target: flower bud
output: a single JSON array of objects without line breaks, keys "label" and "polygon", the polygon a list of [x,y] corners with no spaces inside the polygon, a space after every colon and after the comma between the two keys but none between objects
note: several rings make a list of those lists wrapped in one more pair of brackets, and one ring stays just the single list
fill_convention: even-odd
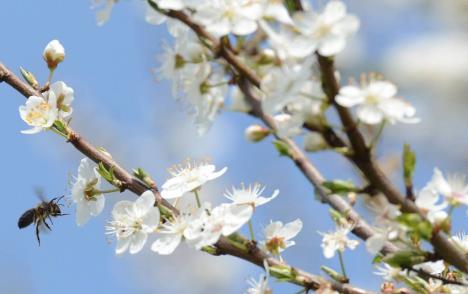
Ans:
[{"label": "flower bud", "polygon": [[64,60],[65,54],[65,50],[58,40],[54,40],[50,42],[49,42],[45,48],[43,53],[43,57],[47,64],[50,70],[54,70],[57,66],[58,64]]},{"label": "flower bud", "polygon": [[304,138],[304,147],[305,151],[310,152],[315,152],[326,149],[329,147],[328,145],[320,134],[313,132],[309,132]]},{"label": "flower bud", "polygon": [[245,131],[245,135],[248,140],[254,142],[258,142],[262,140],[268,136],[271,133],[270,130],[262,126],[258,125],[250,125]]}]

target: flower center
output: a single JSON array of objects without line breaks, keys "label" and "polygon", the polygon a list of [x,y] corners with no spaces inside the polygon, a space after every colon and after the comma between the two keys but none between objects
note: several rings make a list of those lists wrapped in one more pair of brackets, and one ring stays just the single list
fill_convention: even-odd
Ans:
[{"label": "flower center", "polygon": [[269,240],[266,244],[266,247],[268,251],[275,255],[279,253],[280,249],[282,249],[286,248],[286,245],[284,241],[284,237],[273,237],[273,238]]},{"label": "flower center", "polygon": [[[33,124],[34,122],[44,124],[47,120],[45,114],[47,112],[50,110],[50,105],[46,102],[45,101],[31,109],[31,111],[27,114],[26,119],[26,120],[29,124]],[[40,122],[37,121],[39,120]]]}]

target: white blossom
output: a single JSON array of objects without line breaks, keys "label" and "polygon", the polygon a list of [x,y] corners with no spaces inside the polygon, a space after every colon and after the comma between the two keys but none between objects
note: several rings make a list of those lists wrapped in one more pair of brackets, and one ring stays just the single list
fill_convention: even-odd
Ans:
[{"label": "white blossom", "polygon": [[73,201],[76,205],[76,222],[79,227],[87,223],[91,217],[99,215],[103,210],[105,203],[105,196],[99,191],[101,183],[101,177],[97,170],[96,164],[87,158],[83,158],[80,163],[78,170],[78,174],[75,181],[72,186],[71,192]]},{"label": "white blossom", "polygon": [[272,0],[259,0],[262,4],[263,10],[263,17],[269,19],[273,19],[279,22],[286,24],[292,24],[292,20],[286,7],[283,2],[284,1]]},{"label": "white blossom", "polygon": [[180,214],[172,219],[167,221],[161,225],[161,227],[158,232],[159,233],[164,235],[156,240],[151,246],[151,250],[159,254],[164,255],[168,255],[174,252],[174,251],[183,239],[185,229],[186,229],[190,220],[190,216],[184,214]]},{"label": "white blossom", "polygon": [[301,133],[304,120],[301,115],[292,115],[284,113],[276,115],[273,117],[276,123],[276,131],[279,137],[293,137],[298,135]]},{"label": "white blossom", "polygon": [[32,96],[27,99],[26,104],[19,107],[19,112],[22,119],[29,125],[33,127],[32,129],[21,131],[21,133],[26,134],[34,134],[39,132],[50,128],[58,118],[58,114],[57,103],[55,95],[52,95],[48,101],[44,97]]},{"label": "white blossom", "polygon": [[62,120],[70,117],[72,113],[73,109],[72,110],[71,104],[74,99],[74,90],[70,87],[68,87],[63,81],[59,81],[50,85],[49,90],[43,93],[43,96],[49,101],[56,101],[56,107],[58,110],[58,119]]},{"label": "white blossom", "polygon": [[348,225],[344,226],[339,226],[334,232],[324,233],[320,233],[323,237],[321,246],[323,249],[323,253],[326,258],[332,258],[338,249],[342,254],[347,247],[352,250],[360,243],[356,240],[349,239],[347,235],[349,234],[352,229],[352,227]]},{"label": "white blossom", "polygon": [[281,26],[277,33],[268,23],[264,21],[260,21],[259,24],[263,31],[267,34],[269,43],[279,59],[283,60],[304,58],[312,53],[316,48],[315,42],[311,42],[310,38],[299,33],[291,27],[287,26]]},{"label": "white blossom", "polygon": [[198,164],[188,161],[183,165],[177,165],[168,170],[172,176],[172,177],[163,184],[161,194],[164,199],[172,199],[180,197],[189,192],[196,190],[209,181],[217,178],[226,173],[227,167],[215,172],[215,166],[204,162]]},{"label": "white blossom", "polygon": [[315,47],[320,54],[324,56],[332,56],[337,54],[345,48],[347,39],[356,32],[359,27],[359,21],[355,16],[347,14],[345,4],[340,1],[329,1],[321,14],[311,11],[299,12],[294,15],[293,19],[295,26],[301,34],[309,38],[310,45]]},{"label": "white blossom", "polygon": [[117,241],[116,250],[116,254],[122,254],[128,250],[132,254],[138,253],[143,247],[147,240],[148,234],[154,232],[158,226],[160,218],[160,214],[158,208],[154,206],[155,202],[155,197],[153,193],[148,190],[141,195],[135,202],[127,201],[121,201],[116,203],[112,211],[112,219],[106,228],[108,234],[115,235]]},{"label": "white blossom", "polygon": [[440,194],[445,197],[446,200],[453,205],[462,204],[468,205],[468,183],[466,183],[466,179],[465,175],[459,174],[448,175],[446,180],[441,171],[435,167],[433,176],[431,180],[428,184],[428,186],[436,190]]},{"label": "white blossom", "polygon": [[443,260],[437,260],[439,261],[431,262],[427,262],[415,265],[414,268],[416,269],[420,269],[433,275],[438,275],[442,273],[445,269],[446,268]]},{"label": "white blossom", "polygon": [[43,53],[43,57],[47,64],[50,70],[51,69],[55,69],[59,63],[63,61],[65,57],[65,50],[61,43],[57,40],[53,40],[47,44],[45,48]]},{"label": "white blossom", "polygon": [[310,58],[300,64],[285,64],[281,67],[274,67],[270,69],[266,75],[262,78],[260,87],[265,94],[265,97],[262,102],[262,107],[265,112],[269,114],[273,114],[283,109],[288,104],[302,97],[307,97],[310,86],[311,67],[312,59]]},{"label": "white blossom", "polygon": [[394,97],[397,93],[397,89],[395,85],[386,81],[372,81],[361,88],[350,85],[341,88],[339,93],[336,98],[337,103],[345,107],[357,106],[357,115],[360,120],[368,124],[378,124],[385,120],[391,123],[399,122],[408,123],[415,123],[420,122],[418,118],[414,117],[416,112],[413,106],[401,99]]},{"label": "white blossom", "polygon": [[406,275],[406,272],[402,271],[402,269],[398,267],[393,267],[389,265],[386,263],[384,263],[383,266],[378,266],[376,267],[377,271],[373,273],[377,275],[382,276],[383,279],[387,281],[397,280],[402,276]]},{"label": "white blossom", "polygon": [[468,254],[468,235],[463,232],[464,233],[460,233],[457,235],[452,236],[450,239],[452,242],[466,254]]},{"label": "white blossom", "polygon": [[95,0],[91,1],[93,2],[91,7],[94,9],[100,6],[100,10],[96,13],[96,21],[98,26],[101,26],[105,24],[110,18],[112,10],[115,4],[118,0]]},{"label": "white blossom", "polygon": [[208,1],[204,6],[203,4],[198,7],[193,16],[195,20],[205,26],[208,31],[216,37],[220,37],[232,33],[236,35],[246,35],[252,33],[257,30],[257,21],[262,15],[262,8],[261,4],[255,1],[247,0],[216,0],[212,1]]},{"label": "white blossom", "polygon": [[398,227],[395,226],[397,225],[389,225],[389,226],[382,229],[380,228],[375,228],[375,231],[373,235],[366,240],[366,248],[369,253],[373,255],[374,255],[381,251],[387,241],[392,241],[396,239],[399,235],[400,232]]},{"label": "white blossom", "polygon": [[416,206],[426,213],[429,221],[433,224],[437,224],[441,222],[446,219],[448,215],[444,210],[447,206],[446,202],[439,203],[440,198],[438,194],[434,190],[429,187],[426,187],[420,191],[417,195],[415,202]]},{"label": "white blossom", "polygon": [[324,139],[322,135],[316,132],[308,132],[304,137],[304,150],[308,152],[316,152],[328,148],[329,146],[327,143]]},{"label": "white blossom", "polygon": [[265,239],[262,243],[267,250],[274,255],[277,255],[283,251],[287,248],[295,245],[295,242],[290,239],[294,238],[301,230],[304,223],[299,219],[294,220],[294,221],[284,224],[280,221],[271,222],[263,231]]},{"label": "white blossom", "polygon": [[258,281],[252,278],[247,281],[247,282],[250,286],[251,287],[247,289],[246,294],[271,294],[273,293],[271,289],[268,284],[268,280],[269,276],[262,273],[260,276]]},{"label": "white blossom", "polygon": [[255,208],[269,202],[278,196],[279,192],[277,188],[270,197],[265,197],[261,195],[266,188],[260,184],[256,183],[254,185],[250,185],[246,188],[242,183],[241,188],[237,188],[233,187],[232,191],[228,191],[223,195],[227,198],[233,201],[233,204],[242,205],[250,205]]},{"label": "white blossom", "polygon": [[188,242],[198,250],[205,246],[212,245],[218,241],[221,236],[228,236],[239,230],[243,225],[249,221],[253,213],[253,208],[248,205],[222,204],[210,211],[205,205],[200,210],[197,217],[194,217],[185,231],[184,235]]}]

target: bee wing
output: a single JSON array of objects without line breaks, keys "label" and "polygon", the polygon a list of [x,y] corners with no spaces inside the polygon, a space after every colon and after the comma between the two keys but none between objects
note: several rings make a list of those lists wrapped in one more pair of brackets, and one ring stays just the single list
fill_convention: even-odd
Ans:
[{"label": "bee wing", "polygon": [[44,188],[42,187],[36,186],[35,188],[34,186],[34,191],[37,197],[43,202],[48,202],[47,198],[45,197]]}]

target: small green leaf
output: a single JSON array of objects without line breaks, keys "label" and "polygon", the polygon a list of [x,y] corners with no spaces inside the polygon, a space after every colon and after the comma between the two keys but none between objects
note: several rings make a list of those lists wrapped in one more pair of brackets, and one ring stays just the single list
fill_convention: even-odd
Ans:
[{"label": "small green leaf", "polygon": [[411,185],[414,172],[416,165],[416,154],[411,149],[411,148],[409,144],[404,144],[403,157],[404,177],[405,184],[406,186],[410,186]]},{"label": "small green leaf", "polygon": [[289,148],[287,144],[281,141],[277,140],[275,141],[273,141],[273,143],[278,152],[279,152],[280,156],[289,156]]},{"label": "small green leaf", "polygon": [[375,255],[375,256],[372,261],[372,264],[377,264],[381,263],[383,259],[383,255],[379,254]]},{"label": "small green leaf", "polygon": [[20,67],[20,71],[22,76],[28,83],[30,85],[35,88],[38,88],[39,86],[39,84],[37,80],[34,75],[30,72],[26,70],[22,67]]},{"label": "small green leaf", "polygon": [[410,268],[414,265],[424,262],[426,258],[425,257],[422,253],[416,251],[410,250],[406,250],[404,251],[399,251],[389,255],[383,259],[384,262],[394,267],[406,268]]},{"label": "small green leaf", "polygon": [[331,278],[336,281],[340,283],[346,283],[349,281],[348,278],[347,278],[341,274],[330,268],[325,266],[320,266],[321,270]]},{"label": "small green leaf", "polygon": [[350,192],[357,192],[358,190],[355,186],[351,181],[338,180],[335,180],[331,181],[326,181],[322,183],[322,185],[333,193],[342,194]]}]

